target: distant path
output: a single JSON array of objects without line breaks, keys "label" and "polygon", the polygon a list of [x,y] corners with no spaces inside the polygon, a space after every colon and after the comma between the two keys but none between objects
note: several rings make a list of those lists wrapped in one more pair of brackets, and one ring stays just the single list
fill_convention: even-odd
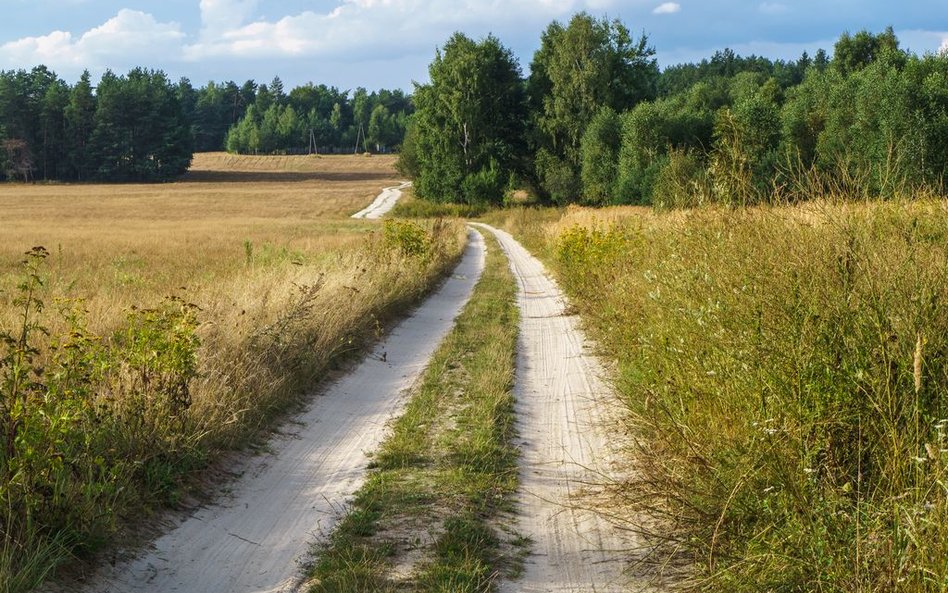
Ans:
[{"label": "distant path", "polygon": [[402,195],[402,190],[406,189],[412,186],[412,182],[405,182],[398,186],[386,188],[381,193],[368,207],[353,215],[352,218],[359,219],[378,219],[393,209]]},{"label": "distant path", "polygon": [[565,299],[555,283],[546,275],[542,264],[507,233],[485,225],[477,225],[493,232],[508,256],[520,289],[518,298],[521,309],[521,334],[519,338],[516,383],[516,411],[521,442],[521,492],[517,530],[533,540],[532,555],[527,559],[522,579],[502,585],[500,590],[519,593],[580,592],[614,592],[631,590],[623,572],[631,556],[629,549],[634,544],[622,538],[621,532],[598,514],[580,507],[596,507],[596,501],[584,496],[592,485],[599,484],[617,471],[612,461],[618,458],[617,443],[624,440],[615,423],[620,403],[603,379],[606,371],[589,351],[576,317],[565,312]]},{"label": "distant path", "polygon": [[296,590],[301,576],[301,562],[318,536],[327,534],[344,509],[344,502],[363,484],[369,460],[365,454],[376,450],[386,433],[386,425],[404,406],[403,392],[413,384],[467,302],[484,266],[485,243],[480,234],[471,230],[463,258],[446,283],[403,322],[352,372],[328,387],[299,418],[285,427],[291,434],[274,439],[269,448],[274,452],[251,459],[242,477],[232,487],[232,494],[217,504],[202,508],[155,542],[143,556],[106,568],[82,589],[90,593],[275,593]]}]

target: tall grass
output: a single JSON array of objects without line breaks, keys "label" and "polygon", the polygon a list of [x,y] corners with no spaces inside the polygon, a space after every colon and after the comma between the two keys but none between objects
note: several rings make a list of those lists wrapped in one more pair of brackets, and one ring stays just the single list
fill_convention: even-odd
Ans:
[{"label": "tall grass", "polygon": [[[274,302],[209,311],[176,297],[147,308],[131,307],[124,322],[103,335],[89,331],[81,303],[62,303],[56,312],[44,308],[42,249],[30,252],[15,304],[22,322],[0,336],[0,431],[4,446],[0,454],[0,578],[2,591],[25,590],[70,553],[88,553],[109,537],[117,521],[140,507],[175,500],[182,477],[221,450],[238,446],[268,424],[334,363],[372,338],[386,320],[424,293],[460,252],[459,228],[403,223],[394,231],[381,234],[325,272],[313,266],[279,282],[287,283]],[[63,316],[68,330],[59,334],[47,331],[46,316]],[[274,315],[262,315],[261,305]]]},{"label": "tall grass", "polygon": [[859,204],[812,203],[804,206],[737,210],[713,209],[660,213],[631,209],[596,212],[572,210],[541,232],[522,217],[510,220],[543,245],[561,280],[602,345],[619,361],[618,385],[629,406],[631,428],[638,438],[637,476],[617,489],[634,527],[651,535],[651,541],[695,569],[689,588],[704,591],[948,591],[948,206],[942,200]]},{"label": "tall grass", "polygon": [[486,204],[476,205],[438,202],[434,202],[414,197],[412,191],[408,190],[403,198],[397,203],[392,211],[393,216],[408,218],[475,218],[485,213],[489,209]]}]

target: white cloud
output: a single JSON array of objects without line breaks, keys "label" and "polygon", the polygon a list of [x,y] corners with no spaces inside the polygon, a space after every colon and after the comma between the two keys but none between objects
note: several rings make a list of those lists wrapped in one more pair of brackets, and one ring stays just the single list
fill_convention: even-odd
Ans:
[{"label": "white cloud", "polygon": [[253,16],[258,4],[258,0],[200,0],[199,4],[202,26],[202,36],[213,36],[242,26]]},{"label": "white cloud", "polygon": [[680,12],[681,8],[681,4],[674,2],[666,2],[656,7],[652,12],[657,15],[668,14],[672,14]]},{"label": "white cloud", "polygon": [[913,29],[909,30],[896,30],[896,34],[900,42],[900,47],[907,50],[914,52],[920,55],[933,52],[939,53],[948,48],[948,31],[940,30],[926,30]]},{"label": "white cloud", "polygon": [[[125,8],[107,22],[86,32],[55,31],[43,36],[23,38],[0,46],[0,67],[24,67],[44,63],[66,77],[75,77],[84,67],[98,73],[107,67],[119,70],[136,65],[160,67],[200,63],[213,58],[215,62],[308,58],[321,58],[342,63],[370,60],[394,60],[410,55],[428,55],[452,33],[460,29],[475,37],[492,32],[505,39],[527,28],[540,30],[553,19],[565,19],[582,9],[597,13],[633,5],[648,7],[649,0],[455,0],[339,0],[324,11],[312,10],[270,19],[260,19],[261,0],[191,0],[200,9],[201,23],[186,35],[178,23],[157,21],[151,14]],[[678,12],[680,5],[670,2],[659,7],[659,13]]]},{"label": "white cloud", "polygon": [[942,54],[948,54],[948,37],[944,38],[941,45],[939,49],[939,53]]},{"label": "white cloud", "polygon": [[787,5],[777,2],[764,2],[759,5],[760,12],[765,14],[776,15],[783,14],[789,11],[789,7]]},{"label": "white cloud", "polygon": [[0,45],[0,61],[12,67],[25,67],[41,64],[71,72],[86,67],[95,69],[107,67],[121,68],[134,65],[143,60],[151,61],[157,56],[172,58],[179,55],[185,36],[177,23],[160,23],[151,15],[144,12],[122,9],[118,14],[101,25],[86,32],[77,38],[71,32],[55,31],[45,36],[27,37]]},{"label": "white cloud", "polygon": [[[617,0],[343,0],[340,4],[327,13],[308,11],[271,21],[260,20],[248,22],[249,9],[243,12],[242,24],[225,30],[204,25],[204,33],[199,40],[185,47],[186,60],[197,61],[212,57],[330,57],[340,59],[360,59],[375,55],[403,55],[413,50],[433,52],[435,45],[442,43],[452,32],[462,29],[474,36],[491,31],[501,35],[506,30],[515,30],[527,24],[544,24],[555,18],[565,18],[577,10],[597,10],[617,6]],[[256,4],[255,0],[201,0],[203,4],[228,5],[246,8],[248,4]],[[206,34],[216,30],[216,35]]]}]

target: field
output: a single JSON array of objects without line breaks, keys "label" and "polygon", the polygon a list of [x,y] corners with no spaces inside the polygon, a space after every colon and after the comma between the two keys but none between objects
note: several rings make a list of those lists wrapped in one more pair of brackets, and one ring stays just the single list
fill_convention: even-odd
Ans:
[{"label": "field", "polygon": [[104,312],[114,303],[133,303],[138,296],[205,281],[216,281],[247,273],[247,262],[268,267],[275,259],[312,258],[330,249],[344,249],[359,242],[370,227],[348,220],[348,216],[370,202],[381,188],[397,180],[390,158],[235,157],[217,153],[196,155],[193,169],[183,182],[155,185],[11,185],[0,187],[0,207],[3,233],[0,237],[0,275],[8,283],[22,252],[35,245],[43,245],[57,256],[50,263],[58,272],[55,279],[71,285],[74,295],[89,299],[88,305]]},{"label": "field", "polygon": [[367,205],[382,188],[398,180],[390,157],[234,157],[222,154],[199,154],[190,173],[181,182],[157,185],[8,185],[0,187],[0,379],[2,387],[3,474],[0,549],[0,592],[25,589],[68,554],[93,551],[128,515],[178,498],[182,479],[223,450],[243,445],[326,373],[327,368],[378,335],[387,320],[423,295],[459,255],[464,235],[459,226],[432,223],[380,225],[350,220],[349,215]]},{"label": "field", "polygon": [[661,566],[687,566],[689,591],[944,591],[948,583],[948,357],[948,205],[943,199],[860,203],[820,201],[798,206],[737,209],[719,208],[667,211],[627,208],[506,211],[487,217],[511,229],[548,262],[606,356],[617,364],[616,385],[628,409],[626,429],[638,443],[628,456],[635,475],[614,487],[616,497],[607,514],[626,516],[626,527],[644,534],[660,553],[651,556]]}]

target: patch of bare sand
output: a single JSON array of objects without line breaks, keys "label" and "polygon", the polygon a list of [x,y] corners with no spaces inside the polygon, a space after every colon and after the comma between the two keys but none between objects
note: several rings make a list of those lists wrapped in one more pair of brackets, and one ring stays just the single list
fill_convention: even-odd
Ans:
[{"label": "patch of bare sand", "polygon": [[629,576],[628,565],[640,543],[629,532],[616,528],[602,504],[604,485],[622,478],[621,454],[624,437],[616,428],[616,420],[622,412],[621,404],[605,380],[606,371],[590,350],[576,316],[570,315],[563,294],[545,272],[543,265],[507,233],[485,225],[478,225],[494,233],[509,258],[520,289],[521,331],[518,346],[516,388],[518,427],[521,442],[521,498],[516,529],[533,540],[532,553],[526,560],[522,579],[502,584],[501,591],[523,593],[578,592],[613,592],[650,589],[648,581]]}]

